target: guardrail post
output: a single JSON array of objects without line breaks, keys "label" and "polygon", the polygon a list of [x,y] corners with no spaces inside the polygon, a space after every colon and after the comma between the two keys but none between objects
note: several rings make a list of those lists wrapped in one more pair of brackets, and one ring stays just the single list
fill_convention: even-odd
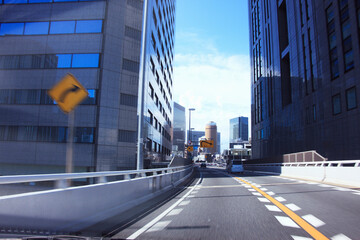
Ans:
[{"label": "guardrail post", "polygon": [[106,183],[107,181],[107,177],[105,176],[101,176],[97,178],[97,183]]},{"label": "guardrail post", "polygon": [[66,188],[68,187],[68,183],[67,179],[60,179],[62,180],[57,180],[55,186],[57,189]]},{"label": "guardrail post", "polygon": [[130,179],[130,174],[125,174],[124,176],[124,180],[130,180],[131,178]]}]

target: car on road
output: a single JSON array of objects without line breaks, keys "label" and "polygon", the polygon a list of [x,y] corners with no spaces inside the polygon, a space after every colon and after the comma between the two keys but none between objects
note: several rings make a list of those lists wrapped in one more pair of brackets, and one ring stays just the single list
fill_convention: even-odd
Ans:
[{"label": "car on road", "polygon": [[206,163],[202,162],[204,163],[201,163],[200,167],[202,168],[206,168]]},{"label": "car on road", "polygon": [[227,168],[226,168],[229,173],[243,173],[244,171],[243,167],[242,160],[229,160],[227,166]]}]

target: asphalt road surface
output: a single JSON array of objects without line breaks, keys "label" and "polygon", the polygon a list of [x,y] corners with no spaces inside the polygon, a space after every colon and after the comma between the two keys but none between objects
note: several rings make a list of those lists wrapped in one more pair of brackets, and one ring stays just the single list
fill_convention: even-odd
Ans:
[{"label": "asphalt road surface", "polygon": [[214,168],[199,168],[194,181],[179,194],[160,206],[150,213],[120,231],[113,234],[112,238],[125,239],[277,239],[293,239],[297,240],[316,239],[332,239],[337,240],[354,239],[360,239],[360,191],[356,190],[317,183],[252,173],[238,174],[227,174],[224,169]]}]

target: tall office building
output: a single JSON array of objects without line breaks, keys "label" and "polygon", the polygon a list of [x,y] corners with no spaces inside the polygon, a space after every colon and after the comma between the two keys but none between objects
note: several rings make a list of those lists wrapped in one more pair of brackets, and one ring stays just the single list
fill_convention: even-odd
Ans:
[{"label": "tall office building", "polygon": [[360,116],[357,93],[360,82],[360,56],[359,52],[360,2],[353,0],[328,0],[324,1],[310,0],[291,1],[287,0],[276,1],[266,0],[249,0],[249,18],[251,32],[250,41],[252,92],[251,108],[252,112],[252,147],[253,158],[274,158],[283,154],[310,150],[314,150],[330,160],[341,159],[360,159],[360,130],[359,126]]},{"label": "tall office building", "polygon": [[230,143],[238,141],[248,141],[248,118],[246,117],[238,117],[236,118],[230,119]]},{"label": "tall office building", "polygon": [[175,102],[174,103],[174,108],[173,131],[173,151],[180,153],[184,153],[185,149],[185,143],[186,139],[185,138],[186,128],[185,111],[185,107],[184,107],[179,104]]},{"label": "tall office building", "polygon": [[[136,165],[137,119],[138,87],[144,4],[143,0],[20,0],[0,0],[0,156],[1,174],[21,173],[64,172],[68,118],[47,95],[47,91],[69,71],[88,89],[90,96],[75,111],[75,129],[73,157],[75,171],[96,171],[134,169]],[[149,151],[158,157],[148,158],[154,161],[170,153],[171,145],[171,91],[172,59],[174,15],[174,0],[158,1],[148,1],[147,35],[145,37],[146,47],[145,70],[146,90],[149,94],[144,98],[143,105],[152,111],[152,118],[147,117],[148,127],[146,138],[151,140]],[[157,82],[149,77],[154,68],[158,73]],[[156,43],[157,52],[149,48]],[[161,109],[151,107],[161,104]],[[150,54],[158,57],[151,59]],[[149,71],[151,64],[156,65]]]}]

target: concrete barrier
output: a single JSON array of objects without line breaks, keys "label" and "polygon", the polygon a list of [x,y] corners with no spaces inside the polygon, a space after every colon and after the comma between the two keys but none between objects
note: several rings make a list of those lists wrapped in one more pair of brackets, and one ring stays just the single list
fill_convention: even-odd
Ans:
[{"label": "concrete barrier", "polygon": [[35,192],[4,196],[0,197],[0,229],[14,229],[18,232],[22,232],[30,229],[32,230],[45,231],[57,233],[68,233],[75,232],[130,209],[163,193],[177,186],[192,175],[193,166],[176,171],[161,171],[162,174],[119,181],[99,183],[78,187],[70,187],[62,189],[54,189],[46,191]]},{"label": "concrete barrier", "polygon": [[284,163],[264,164],[244,164],[244,169],[248,171],[263,172],[280,175],[280,176],[298,178],[317,181],[325,183],[345,185],[351,187],[360,187],[360,160],[355,160],[353,161],[333,161],[311,162]]}]

